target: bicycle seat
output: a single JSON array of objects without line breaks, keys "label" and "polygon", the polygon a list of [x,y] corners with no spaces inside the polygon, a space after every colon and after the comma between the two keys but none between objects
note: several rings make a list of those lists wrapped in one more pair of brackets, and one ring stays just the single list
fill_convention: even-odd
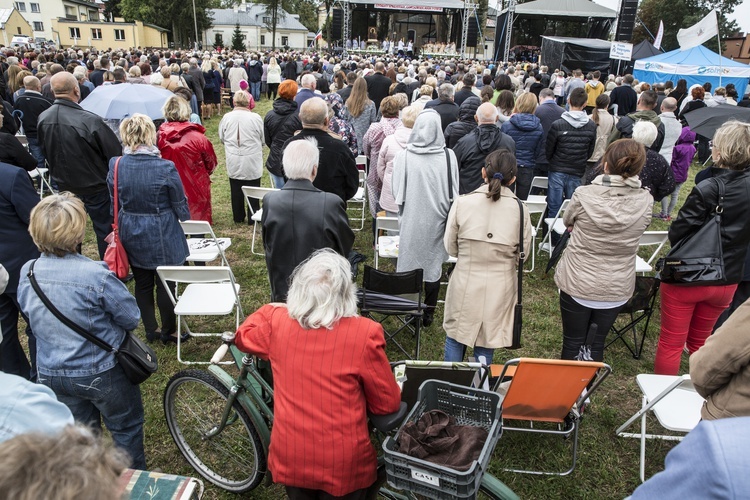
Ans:
[{"label": "bicycle seat", "polygon": [[376,429],[383,433],[389,432],[397,427],[401,424],[407,413],[408,407],[405,402],[401,402],[399,410],[397,412],[385,415],[379,415],[367,414],[370,420]]}]

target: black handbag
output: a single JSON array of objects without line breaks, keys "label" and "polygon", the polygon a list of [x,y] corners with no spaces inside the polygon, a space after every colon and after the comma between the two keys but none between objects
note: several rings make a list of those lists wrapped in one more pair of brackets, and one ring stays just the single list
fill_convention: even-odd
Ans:
[{"label": "black handbag", "polygon": [[34,290],[44,304],[56,318],[69,328],[107,352],[112,352],[123,370],[126,376],[134,385],[138,385],[150,377],[158,368],[158,361],[155,352],[138,337],[126,331],[125,337],[119,347],[115,348],[84,329],[62,314],[49,300],[40,287],[34,275],[34,267],[36,259],[31,264],[27,275]]},{"label": "black handbag", "polygon": [[708,218],[701,228],[696,232],[680,240],[669,252],[665,258],[659,259],[656,267],[661,281],[665,283],[676,284],[688,286],[720,285],[725,284],[726,277],[721,236],[721,221],[725,192],[724,184],[719,178],[714,178],[718,185],[718,200],[712,217]]},{"label": "black handbag", "polygon": [[517,286],[517,302],[514,311],[514,319],[512,343],[507,349],[518,349],[522,347],[521,342],[522,318],[523,307],[522,304],[522,292],[523,270],[525,260],[524,243],[524,217],[523,204],[520,200],[516,199],[518,203],[520,212],[519,229],[519,256]]}]

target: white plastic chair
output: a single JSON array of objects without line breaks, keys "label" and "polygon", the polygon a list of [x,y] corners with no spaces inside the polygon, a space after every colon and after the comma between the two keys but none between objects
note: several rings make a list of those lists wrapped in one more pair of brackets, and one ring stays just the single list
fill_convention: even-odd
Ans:
[{"label": "white plastic chair", "polygon": [[[548,188],[548,178],[540,176],[533,177],[529,192],[531,193],[535,188],[547,190]],[[526,201],[537,203],[543,202],[546,203],[546,195],[529,194]]]},{"label": "white plastic chair", "polygon": [[563,219],[563,215],[570,202],[570,199],[565,199],[554,218],[545,218],[544,221],[547,226],[548,232],[540,246],[540,250],[548,252],[551,257],[553,248],[551,242],[551,236],[553,231],[559,235],[562,235],[566,229]]},{"label": "white plastic chair", "polygon": [[367,157],[364,155],[358,155],[355,160],[358,169],[361,170],[367,171]]},{"label": "white plastic chair", "polygon": [[352,221],[350,222],[359,221],[358,227],[352,227],[353,231],[359,231],[363,229],[365,224],[367,199],[366,192],[366,178],[367,174],[365,170],[359,170],[359,186],[354,196],[348,200],[347,211],[356,210],[357,216],[350,220]]},{"label": "white plastic chair", "polygon": [[546,200],[544,196],[537,196],[534,198],[543,198],[539,201],[531,201],[527,199],[524,203],[530,216],[536,214],[540,215],[536,224],[532,228],[531,263],[531,268],[524,272],[532,272],[535,268],[536,239],[541,229],[541,225],[543,221],[547,206]]},{"label": "white plastic chair", "polygon": [[668,240],[668,231],[645,231],[639,241],[639,247],[654,246],[656,247],[647,260],[636,254],[636,273],[644,273],[651,272],[653,269],[652,264]]},{"label": "white plastic chair", "polygon": [[243,186],[242,188],[243,194],[247,201],[249,209],[250,219],[254,222],[253,229],[251,247],[251,253],[255,255],[264,255],[264,252],[255,252],[254,249],[258,225],[261,223],[262,215],[262,204],[259,210],[254,211],[252,206],[250,200],[255,199],[261,201],[267,193],[279,190],[275,188],[268,188],[249,186]]},{"label": "white plastic chair", "polygon": [[[181,356],[181,336],[184,317],[189,316],[221,316],[228,315],[235,311],[235,320],[234,331],[239,327],[240,319],[243,315],[239,297],[240,285],[236,283],[231,269],[227,266],[159,266],[157,272],[173,304],[177,322],[177,357],[179,362],[185,364],[209,364],[209,362],[189,361],[183,360]],[[210,336],[221,336],[221,333],[196,333],[191,331],[185,321],[185,328],[191,337]],[[173,294],[168,284],[175,283],[175,290]],[[181,284],[186,285],[180,294],[179,288]]]},{"label": "white plastic chair", "polygon": [[[689,375],[677,376],[649,374],[638,374],[636,378],[637,383],[643,394],[641,409],[616,430],[616,435],[621,437],[636,438],[640,439],[640,478],[643,483],[645,479],[645,453],[646,439],[658,439],[676,441],[681,441],[685,435],[663,435],[646,433],[646,416],[649,411],[653,412],[661,426],[668,430],[685,434],[691,431],[701,421],[701,410],[704,400],[694,389]],[[623,431],[640,418],[641,420],[641,433],[627,433]]]},{"label": "white plastic chair", "polygon": [[379,258],[398,258],[399,235],[381,235],[379,234],[381,230],[391,233],[399,231],[399,222],[397,217],[392,217],[378,216],[375,221],[376,227],[376,235],[374,257],[374,261],[375,269],[378,269]]},{"label": "white plastic chair", "polygon": [[188,238],[187,241],[190,253],[186,260],[189,262],[210,262],[220,257],[222,266],[229,266],[224,251],[231,246],[231,238],[217,238],[211,226],[207,221],[195,220],[189,220],[180,222],[183,231],[186,236],[202,235],[204,237],[198,238]]}]

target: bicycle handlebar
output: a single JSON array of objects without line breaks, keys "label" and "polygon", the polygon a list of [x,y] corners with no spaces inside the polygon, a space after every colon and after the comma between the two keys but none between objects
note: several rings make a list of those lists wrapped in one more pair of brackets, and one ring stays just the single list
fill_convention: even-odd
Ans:
[{"label": "bicycle handlebar", "polygon": [[216,350],[210,361],[211,364],[218,364],[226,355],[229,349],[229,346],[234,343],[235,336],[236,336],[235,332],[227,331],[221,335],[223,344]]}]

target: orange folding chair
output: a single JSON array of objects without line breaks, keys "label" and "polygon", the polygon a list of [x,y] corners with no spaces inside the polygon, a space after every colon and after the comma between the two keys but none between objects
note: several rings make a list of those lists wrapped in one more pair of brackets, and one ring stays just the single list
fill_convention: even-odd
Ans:
[{"label": "orange folding chair", "polygon": [[[506,362],[493,388],[497,391],[510,378],[506,393],[502,401],[503,430],[556,435],[566,437],[573,436],[572,463],[569,469],[561,472],[514,469],[504,469],[513,472],[534,474],[567,475],[574,470],[577,458],[578,436],[582,407],[590,396],[611,372],[611,367],[605,363],[597,362],[527,358],[518,358]],[[506,421],[527,421],[530,425],[517,427],[509,426]],[[555,425],[535,428],[534,423],[550,423]]]}]

